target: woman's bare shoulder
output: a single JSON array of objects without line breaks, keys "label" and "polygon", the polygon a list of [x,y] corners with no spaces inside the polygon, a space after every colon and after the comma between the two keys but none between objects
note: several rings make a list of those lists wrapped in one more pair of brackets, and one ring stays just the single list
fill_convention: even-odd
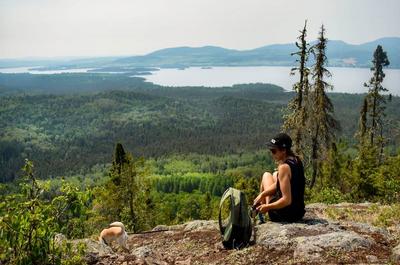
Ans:
[{"label": "woman's bare shoulder", "polygon": [[290,166],[286,163],[283,163],[278,166],[278,170],[280,173],[283,169],[283,171],[290,170]]}]

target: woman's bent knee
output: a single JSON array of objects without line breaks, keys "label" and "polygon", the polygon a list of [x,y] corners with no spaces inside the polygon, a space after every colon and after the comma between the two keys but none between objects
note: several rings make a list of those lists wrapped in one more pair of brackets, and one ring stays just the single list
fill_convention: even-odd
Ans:
[{"label": "woman's bent knee", "polygon": [[263,177],[263,182],[265,179],[272,178],[273,178],[273,175],[269,172],[264,172],[262,179]]},{"label": "woman's bent knee", "polygon": [[265,188],[270,185],[272,185],[275,181],[276,183],[276,178],[274,178],[274,176],[269,172],[265,172],[263,175],[262,179],[262,183]]}]

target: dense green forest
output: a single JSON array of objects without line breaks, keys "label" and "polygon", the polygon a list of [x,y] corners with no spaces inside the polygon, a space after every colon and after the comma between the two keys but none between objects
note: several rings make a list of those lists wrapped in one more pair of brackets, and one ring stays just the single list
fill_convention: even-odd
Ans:
[{"label": "dense green forest", "polygon": [[[135,78],[130,85],[124,76],[90,74],[89,77],[68,74],[62,75],[34,76],[31,85],[32,91],[0,97],[0,177],[1,182],[7,182],[16,178],[25,158],[29,158],[35,163],[38,176],[43,179],[88,172],[94,166],[109,163],[115,143],[120,142],[136,155],[151,158],[176,154],[188,154],[192,153],[216,155],[233,154],[263,150],[266,140],[281,128],[284,108],[293,95],[274,85],[262,84],[237,85],[232,87],[218,88],[194,87],[162,87],[149,84]],[[353,137],[356,131],[363,95],[330,93],[337,115],[342,127],[339,137],[354,145]],[[398,148],[400,141],[399,125],[400,121],[399,98],[394,96],[387,106],[387,134],[391,135],[389,144],[392,154]],[[7,83],[24,87],[26,74],[7,77]],[[70,87],[85,86],[86,82],[93,85],[92,92],[68,93]],[[96,86],[105,80],[111,84],[106,92],[102,86]],[[56,94],[51,94],[53,82],[59,84]],[[36,91],[35,87],[44,87],[46,94]],[[122,86],[124,90],[115,90]]]}]

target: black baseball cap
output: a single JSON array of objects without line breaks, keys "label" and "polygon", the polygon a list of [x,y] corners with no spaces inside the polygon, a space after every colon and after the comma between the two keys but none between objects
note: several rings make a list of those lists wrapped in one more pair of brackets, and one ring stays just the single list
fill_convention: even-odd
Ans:
[{"label": "black baseball cap", "polygon": [[285,133],[280,133],[276,135],[268,142],[267,143],[267,147],[270,149],[290,149],[292,146],[292,140],[289,135],[288,135]]}]

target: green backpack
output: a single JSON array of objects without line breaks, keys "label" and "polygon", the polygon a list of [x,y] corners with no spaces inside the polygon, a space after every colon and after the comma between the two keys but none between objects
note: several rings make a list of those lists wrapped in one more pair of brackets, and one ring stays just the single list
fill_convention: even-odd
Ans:
[{"label": "green backpack", "polygon": [[[220,230],[222,237],[222,242],[225,248],[230,249],[234,248],[238,249],[249,245],[252,232],[252,222],[251,218],[249,214],[249,210],[245,194],[239,190],[232,188],[228,188],[224,193],[222,197],[220,202],[219,213],[219,224]],[[223,220],[222,221],[223,206],[228,205],[228,217]]]}]

